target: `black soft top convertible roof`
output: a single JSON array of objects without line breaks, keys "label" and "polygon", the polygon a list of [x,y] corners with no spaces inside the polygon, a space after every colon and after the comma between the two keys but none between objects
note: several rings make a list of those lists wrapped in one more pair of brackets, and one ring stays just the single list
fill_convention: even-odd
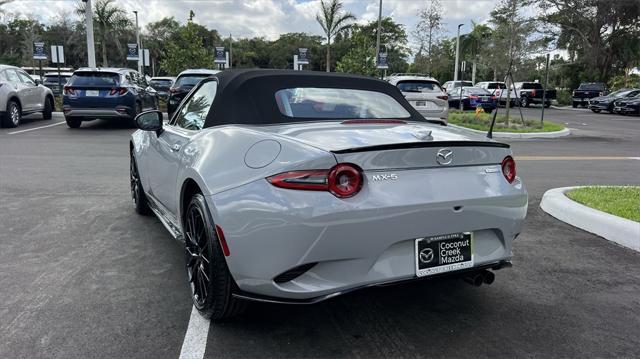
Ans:
[{"label": "black soft top convertible roof", "polygon": [[322,120],[317,118],[288,117],[282,114],[278,108],[275,98],[275,94],[278,90],[292,88],[305,87],[328,88],[340,88],[366,90],[384,93],[395,99],[409,112],[411,121],[426,121],[405,99],[400,91],[394,86],[384,81],[364,76],[308,71],[253,69],[243,70],[226,70],[211,76],[217,79],[218,83],[217,93],[204,124],[204,128],[227,124],[271,124]]}]

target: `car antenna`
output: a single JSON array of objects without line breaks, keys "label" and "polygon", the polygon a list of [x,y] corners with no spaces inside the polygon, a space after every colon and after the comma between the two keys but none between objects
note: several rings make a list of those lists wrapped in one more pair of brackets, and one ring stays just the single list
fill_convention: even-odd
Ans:
[{"label": "car antenna", "polygon": [[[498,101],[498,105],[497,105],[495,110],[493,113],[492,120],[488,131],[486,137],[490,139],[494,138],[493,137],[493,129],[496,121],[497,115],[499,108],[499,99]],[[513,61],[513,58],[511,59],[510,60],[509,67],[507,73],[505,77],[505,84],[510,77]],[[507,87],[507,91],[510,91],[509,87],[508,89]]]}]

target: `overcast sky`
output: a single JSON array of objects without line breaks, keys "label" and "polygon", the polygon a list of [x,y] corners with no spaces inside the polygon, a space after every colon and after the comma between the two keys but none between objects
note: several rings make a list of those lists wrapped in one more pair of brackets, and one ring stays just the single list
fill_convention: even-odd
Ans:
[{"label": "overcast sky", "polygon": [[[280,34],[288,32],[304,32],[321,35],[322,31],[314,16],[318,12],[320,0],[116,0],[117,5],[129,11],[138,10],[140,25],[159,20],[166,16],[173,16],[180,22],[185,22],[191,9],[196,13],[195,22],[218,30],[223,36],[246,37],[263,36],[273,40]],[[444,22],[449,35],[455,35],[457,24],[464,23],[463,33],[471,29],[471,21],[482,22],[487,20],[490,12],[497,1],[491,0],[441,0],[444,10]],[[5,12],[35,17],[47,24],[60,14],[72,15],[78,0],[17,0],[4,6]],[[427,4],[430,0],[383,0],[383,16],[391,16],[395,21],[405,25],[408,34],[414,29],[419,9]],[[343,0],[345,8],[356,16],[360,23],[377,19],[379,0]]]}]

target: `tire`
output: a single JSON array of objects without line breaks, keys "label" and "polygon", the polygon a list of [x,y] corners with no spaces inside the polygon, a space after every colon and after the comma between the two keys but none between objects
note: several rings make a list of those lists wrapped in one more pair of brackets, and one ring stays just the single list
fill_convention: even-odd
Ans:
[{"label": "tire", "polygon": [[80,127],[82,123],[82,119],[78,118],[68,117],[65,118],[67,124],[69,128],[76,129]]},{"label": "tire", "polygon": [[549,108],[551,104],[549,103],[545,103],[544,106],[545,108]]},{"label": "tire", "polygon": [[43,112],[43,119],[47,120],[51,120],[52,118],[53,106],[53,102],[50,97],[46,97],[45,100],[45,104]]},{"label": "tire", "polygon": [[195,307],[203,317],[217,320],[231,317],[241,313],[246,307],[247,303],[232,296],[235,283],[229,272],[226,261],[204,198],[201,194],[195,194],[191,199],[183,216],[185,240],[185,259],[193,303]]},{"label": "tire", "polygon": [[600,113],[602,111],[599,109],[592,109],[591,108],[592,112],[596,113]]},{"label": "tire", "polygon": [[577,108],[578,105],[577,102],[572,102],[572,106],[573,108]]},{"label": "tire", "polygon": [[136,212],[141,215],[150,215],[152,212],[148,204],[148,201],[143,189],[138,170],[136,161],[132,152],[130,155],[130,182],[132,199],[134,203],[135,209]]},{"label": "tire", "polygon": [[529,105],[530,103],[528,98],[526,97],[522,97],[520,100],[520,106],[523,107],[529,107]]},{"label": "tire", "polygon": [[6,113],[1,120],[2,127],[15,128],[21,124],[21,119],[22,115],[21,113],[21,109],[18,103],[14,100],[10,100],[7,105]]}]

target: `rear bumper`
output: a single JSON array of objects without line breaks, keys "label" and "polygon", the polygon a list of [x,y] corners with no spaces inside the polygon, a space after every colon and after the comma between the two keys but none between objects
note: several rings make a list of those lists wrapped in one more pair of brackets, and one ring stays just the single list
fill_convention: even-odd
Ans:
[{"label": "rear bumper", "polygon": [[80,117],[92,119],[128,119],[132,118],[134,114],[134,110],[130,107],[126,106],[118,106],[115,108],[107,108],[103,109],[95,108],[72,108],[67,106],[63,106],[63,112],[66,117]]},{"label": "rear bumper", "polygon": [[[260,180],[238,188],[207,197],[215,222],[222,227],[231,254],[227,259],[228,267],[240,290],[247,295],[286,299],[296,301],[310,301],[362,287],[416,279],[415,239],[435,235],[472,231],[474,238],[474,269],[495,265],[511,259],[513,239],[520,233],[527,210],[527,194],[519,180],[514,186],[505,182],[501,173],[492,173],[488,176],[482,175],[481,181],[489,181],[491,188],[456,188],[457,193],[439,190],[409,195],[414,189],[403,186],[400,180],[394,194],[377,193],[383,184],[366,184],[359,196],[347,199],[339,199],[326,192],[285,190],[271,186],[266,180]],[[316,264],[296,278],[282,283],[275,283],[274,278],[298,266],[311,263]],[[479,169],[471,167],[456,169],[454,174],[463,176]],[[438,182],[437,175],[425,181],[425,187]],[[397,198],[405,198],[400,204]],[[453,276],[460,272],[448,272]]]},{"label": "rear bumper", "polygon": [[438,118],[442,119],[446,122],[448,118],[448,106],[438,110],[421,110],[417,109],[417,110],[420,114],[426,118]]}]

